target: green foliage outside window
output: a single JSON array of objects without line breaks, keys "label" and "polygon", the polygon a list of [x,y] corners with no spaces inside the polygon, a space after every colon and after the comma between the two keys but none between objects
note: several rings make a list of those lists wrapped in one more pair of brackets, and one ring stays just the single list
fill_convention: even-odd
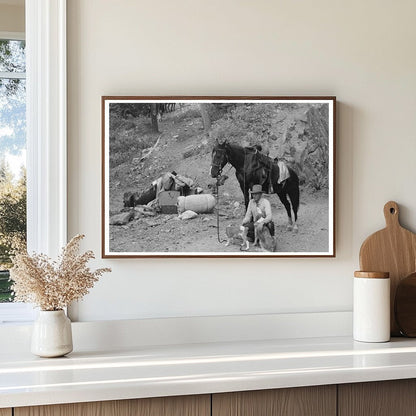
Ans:
[{"label": "green foliage outside window", "polygon": [[25,42],[17,40],[0,40],[0,72],[4,74],[0,78],[0,302],[10,302],[13,296],[10,290],[11,283],[8,270],[11,266],[11,257],[15,246],[25,244],[26,238],[26,171],[24,167],[24,155],[26,144],[26,99],[25,60]]}]

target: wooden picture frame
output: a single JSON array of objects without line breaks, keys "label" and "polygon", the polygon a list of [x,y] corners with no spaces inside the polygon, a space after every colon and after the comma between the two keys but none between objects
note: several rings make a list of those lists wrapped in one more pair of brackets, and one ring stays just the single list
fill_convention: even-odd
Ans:
[{"label": "wooden picture frame", "polygon": [[[294,97],[262,96],[215,97],[201,96],[102,96],[102,258],[183,257],[335,257],[335,218],[336,98],[331,96]],[[289,210],[285,210],[286,199],[289,203]]]}]

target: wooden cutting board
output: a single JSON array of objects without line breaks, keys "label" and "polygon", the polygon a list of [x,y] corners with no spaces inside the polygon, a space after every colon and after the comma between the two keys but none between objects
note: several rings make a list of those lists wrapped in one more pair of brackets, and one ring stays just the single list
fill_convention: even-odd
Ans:
[{"label": "wooden cutting board", "polygon": [[401,334],[394,318],[394,303],[397,286],[401,280],[416,270],[416,234],[402,227],[399,221],[399,208],[397,202],[391,201],[385,204],[384,209],[384,214],[386,222],[386,228],[376,232],[368,237],[362,244],[359,257],[360,267],[361,271],[378,271],[390,273],[391,287],[391,336],[397,336]]}]

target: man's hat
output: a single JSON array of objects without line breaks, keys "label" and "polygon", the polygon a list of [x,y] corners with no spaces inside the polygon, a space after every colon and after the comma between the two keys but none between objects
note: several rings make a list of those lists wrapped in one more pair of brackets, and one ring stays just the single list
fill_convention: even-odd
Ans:
[{"label": "man's hat", "polygon": [[251,192],[251,194],[263,193],[262,185],[256,184],[257,185],[253,185]]}]

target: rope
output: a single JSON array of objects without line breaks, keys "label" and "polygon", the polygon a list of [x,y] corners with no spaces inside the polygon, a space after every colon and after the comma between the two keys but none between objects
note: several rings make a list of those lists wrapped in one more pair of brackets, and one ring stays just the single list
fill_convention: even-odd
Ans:
[{"label": "rope", "polygon": [[[222,175],[222,171],[220,171],[216,179],[216,196],[217,216],[217,239],[220,244],[221,244],[227,241],[228,240],[221,240],[220,235],[220,228],[219,213],[220,209],[219,204],[219,182]],[[233,168],[232,164],[229,169],[228,169],[226,173],[227,173]]]},{"label": "rope", "polygon": [[219,203],[219,182],[221,174],[217,176],[216,185],[216,195],[217,213],[217,238],[219,243],[221,244],[224,242],[226,242],[226,240],[221,240],[220,236],[220,232],[219,211],[220,210]]},{"label": "rope", "polygon": [[[218,242],[222,244],[223,243],[227,241],[228,240],[221,240],[220,235],[220,228],[219,209],[220,211],[219,202],[219,184],[220,178],[222,175],[222,170],[220,170],[217,176],[216,181],[216,196],[217,216],[217,238]],[[246,175],[244,171],[244,177],[243,175],[244,181],[244,191],[246,188]],[[246,150],[244,147],[244,165],[245,167],[246,157]],[[230,162],[230,166],[226,172],[227,174],[233,167]],[[245,195],[244,193],[244,197],[245,199]]]},{"label": "rope", "polygon": [[244,157],[243,174],[243,180],[244,198],[244,206],[246,210],[248,208],[245,206],[246,188],[246,173],[245,169],[246,161],[246,149],[244,146]]}]

